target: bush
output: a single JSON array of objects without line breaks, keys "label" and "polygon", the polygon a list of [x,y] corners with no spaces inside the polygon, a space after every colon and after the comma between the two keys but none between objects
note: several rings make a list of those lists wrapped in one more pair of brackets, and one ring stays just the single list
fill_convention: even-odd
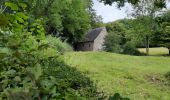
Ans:
[{"label": "bush", "polygon": [[123,53],[122,51],[123,54],[136,55],[141,55],[141,54],[131,42],[127,42],[123,47]]},{"label": "bush", "polygon": [[73,50],[71,46],[67,43],[66,42],[62,42],[60,39],[49,35],[48,37],[47,35],[47,41],[52,45],[53,45],[56,50],[63,53],[64,52],[72,51]]},{"label": "bush", "polygon": [[82,98],[90,100],[96,100],[103,97],[101,96],[103,95],[99,95],[102,93],[98,93],[96,87],[92,81],[82,73],[76,70],[76,69],[64,64],[62,61],[59,64],[57,59],[55,62],[55,59],[51,59],[50,67],[46,68],[45,75],[47,76],[51,75],[51,76],[55,77],[56,82],[55,85],[57,90],[60,94],[61,96],[65,96],[65,98],[72,97],[68,99],[68,100],[72,98],[72,100],[81,100]]},{"label": "bush", "polygon": [[0,100],[60,100],[72,100],[99,99],[100,97],[97,91],[96,87],[91,80],[82,73],[65,64],[60,57],[61,53],[65,51],[70,50],[70,46],[65,43],[63,43],[58,39],[49,36],[45,38],[45,31],[43,27],[42,20],[44,19],[37,19],[31,18],[33,19],[31,22],[29,17],[24,13],[27,13],[26,9],[17,9],[23,7],[24,3],[19,5],[15,4],[12,2],[8,2],[6,6],[10,8],[7,13],[4,12],[3,16],[8,22],[4,25],[0,25]]},{"label": "bush", "polygon": [[120,39],[120,36],[116,34],[112,33],[110,33],[106,36],[104,46],[105,47],[105,51],[110,52],[117,53],[121,53]]},{"label": "bush", "polygon": [[48,43],[48,42],[45,38],[37,41],[36,36],[33,36],[29,33],[23,33],[7,34],[8,32],[1,31],[0,34],[0,44],[1,42],[0,59],[0,99],[21,100],[26,99],[30,100],[45,99],[43,100],[52,99],[65,99],[70,100],[70,99],[74,100],[89,99],[97,99],[101,97],[98,95],[96,87],[90,79],[80,72],[73,68],[65,64],[60,57],[59,53],[55,50],[54,46]]},{"label": "bush", "polygon": [[105,47],[105,51],[110,52],[123,54],[136,55],[142,55],[136,48],[135,44],[132,43],[132,42],[124,40],[124,37],[111,32],[112,33],[110,33],[106,36],[104,45]]}]

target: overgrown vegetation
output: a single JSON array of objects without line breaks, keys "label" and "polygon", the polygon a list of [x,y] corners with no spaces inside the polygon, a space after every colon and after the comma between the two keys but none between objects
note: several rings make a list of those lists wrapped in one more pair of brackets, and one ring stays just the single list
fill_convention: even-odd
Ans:
[{"label": "overgrown vegetation", "polygon": [[106,28],[107,28],[109,34],[108,35],[106,38],[105,45],[105,50],[110,52],[119,53],[129,54],[136,55],[141,55],[137,50],[137,48],[141,48],[145,47],[146,49],[146,55],[149,55],[149,48],[152,47],[165,47],[169,49],[170,42],[169,24],[169,11],[165,11],[165,12],[160,14],[159,16],[155,16],[152,18],[149,17],[151,16],[144,15],[138,16],[134,19],[124,19],[109,23],[106,24]]},{"label": "overgrown vegetation", "polygon": [[92,0],[35,0],[35,6],[32,12],[31,13],[37,18],[42,17],[46,20],[44,20],[46,32],[49,34],[51,34],[55,35],[68,42],[73,46],[75,46],[75,43],[80,41],[82,40],[85,33],[91,28],[93,28],[98,27],[102,25],[102,22],[101,17],[97,16],[94,9],[92,8],[93,4]]},{"label": "overgrown vegetation", "polygon": [[0,98],[3,99],[19,100],[26,99],[53,99],[51,98],[56,99],[56,98],[61,99],[69,99],[88,98],[90,99],[99,97],[96,91],[97,91],[95,87],[91,81],[81,73],[70,67],[64,64],[59,56],[59,53],[51,46],[55,46],[53,45],[47,45],[44,40],[41,42],[36,42],[36,37],[33,36],[28,34],[20,33],[20,35],[15,33],[15,34],[9,36],[5,35],[8,33],[1,33],[1,36],[3,40],[3,45],[5,46],[1,46],[1,55],[0,66],[1,66],[0,70],[1,78],[0,76],[1,83]]},{"label": "overgrown vegetation", "polygon": [[108,36],[107,34],[104,45],[105,46],[105,50],[109,52],[118,53],[126,54],[135,55],[141,55],[141,54],[137,49],[137,43],[138,45],[140,41],[139,40],[138,41],[136,37],[132,36],[132,33],[130,29],[128,27],[130,26],[129,22],[132,20],[128,20],[124,19],[126,20],[115,21],[117,22],[108,23],[106,24],[106,28],[108,32]]},{"label": "overgrown vegetation", "polygon": [[[0,99],[5,100],[24,100],[22,99],[31,100],[46,100],[51,99],[68,100],[72,99],[73,100],[93,99],[91,100],[102,98],[102,94],[98,93],[96,87],[91,80],[82,73],[71,67],[65,64],[60,56],[60,52],[65,52],[63,51],[71,50],[67,44],[63,43],[59,40],[55,40],[54,37],[48,36],[47,38],[45,35],[45,31],[43,27],[42,18],[36,19],[27,15],[27,2],[4,2],[5,7],[0,17],[2,18],[0,26]],[[33,21],[28,21],[31,19]]]},{"label": "overgrown vegetation", "polygon": [[[105,42],[106,50],[107,51],[116,52],[120,53],[123,52],[126,54],[135,54],[139,55],[139,54],[136,49],[138,46],[138,48],[145,47],[146,49],[146,55],[149,55],[149,48],[154,46],[157,47],[163,46],[164,47],[169,48],[169,19],[169,11],[165,11],[163,14],[161,9],[166,8],[166,2],[168,2],[169,1],[161,0],[127,0],[129,1],[123,0],[99,0],[106,4],[110,4],[110,5],[115,2],[117,2],[119,7],[123,7],[126,2],[132,4],[133,11],[132,11],[130,15],[134,18],[132,19],[125,19],[106,24],[106,26],[110,34],[114,34],[116,35],[111,35],[106,38],[106,44]],[[112,41],[117,41],[113,44]],[[119,51],[114,51],[114,50],[118,50]],[[122,44],[122,40],[124,40],[123,42]],[[110,45],[108,44],[112,44],[112,46]]]},{"label": "overgrown vegetation", "polygon": [[54,46],[54,47],[58,52],[62,53],[66,52],[73,51],[73,48],[65,41],[66,42],[62,42],[60,39],[49,35],[48,37],[47,35],[47,40],[50,45]]},{"label": "overgrown vegetation", "polygon": [[163,46],[169,49],[169,56],[170,54],[170,10],[167,11],[162,14],[162,16],[156,18],[156,21],[159,27],[159,28],[154,34],[154,36],[153,41],[159,46]]},{"label": "overgrown vegetation", "polygon": [[[98,16],[93,8],[93,4],[92,0],[1,0],[0,3],[0,100],[49,100],[53,99],[62,100],[101,100],[105,99],[114,100],[130,100],[117,93],[118,92],[127,97],[137,91],[136,97],[140,96],[143,99],[148,98],[169,99],[169,84],[167,84],[167,78],[169,81],[169,72],[167,72],[167,65],[169,65],[169,58],[146,58],[150,61],[138,61],[141,59],[136,57],[132,58],[129,56],[122,56],[127,59],[121,59],[121,56],[116,58],[112,57],[105,58],[105,53],[92,55],[92,57],[85,53],[85,56],[89,56],[90,61],[86,62],[81,56],[81,55],[76,58],[76,64],[80,65],[80,68],[87,68],[94,70],[91,75],[97,75],[98,78],[104,78],[104,80],[108,78],[111,82],[107,82],[99,86],[90,79],[87,73],[85,74],[75,68],[71,67],[69,61],[74,64],[74,60],[70,59],[64,62],[62,54],[69,51],[72,51],[76,43],[80,41],[89,29],[103,26],[102,17]],[[145,31],[148,34],[153,33],[154,35],[151,41],[158,46],[163,46],[169,48],[169,12],[167,12],[158,17],[152,17],[152,20],[146,15],[141,17],[146,19],[142,25],[138,23],[141,16],[137,17],[136,19],[122,20],[107,24],[106,27],[110,34],[106,38],[105,46],[107,51],[126,54],[137,55],[141,54],[135,49],[146,43],[143,42],[146,36]],[[139,84],[142,88],[151,89],[141,93],[140,90],[126,91],[128,92],[117,91],[123,85],[125,80],[132,89]],[[100,1],[104,1],[105,4],[111,4],[114,2],[118,2],[119,6],[123,6],[125,2],[129,2],[135,5],[140,4],[139,0],[98,0]],[[165,0],[161,1],[157,0],[151,3],[153,7],[158,6],[163,9]],[[159,29],[153,32],[153,28],[144,27],[146,24],[150,25],[153,20],[157,25],[155,29]],[[142,67],[148,65],[148,67],[141,69],[141,70],[135,66],[126,68],[134,63],[139,63]],[[123,80],[118,80],[118,83],[115,83],[114,88],[110,88],[113,78],[115,79],[119,79],[123,78]],[[139,71],[137,75],[130,73],[131,68],[134,72]],[[162,62],[154,63],[155,59]],[[108,73],[112,73],[111,76],[106,77]],[[159,90],[155,94],[151,93],[156,91],[157,88]],[[119,66],[113,69],[112,65]],[[99,64],[96,69],[94,64]],[[111,67],[107,70],[108,64]],[[142,86],[140,83],[147,83]],[[136,58],[138,62],[133,62]],[[102,89],[103,88],[109,88],[108,90]],[[159,95],[166,96],[161,98]],[[160,36],[162,37],[160,39],[156,38]],[[113,64],[109,63],[114,60]],[[144,73],[149,71],[149,74]],[[129,58],[133,59],[128,61]],[[98,63],[102,61],[102,64]],[[138,32],[141,34],[136,34]],[[147,39],[148,43],[149,39]]]}]

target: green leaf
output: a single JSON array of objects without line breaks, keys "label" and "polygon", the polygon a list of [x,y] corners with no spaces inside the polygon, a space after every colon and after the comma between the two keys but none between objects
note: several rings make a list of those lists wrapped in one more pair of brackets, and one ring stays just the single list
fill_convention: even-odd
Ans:
[{"label": "green leaf", "polygon": [[6,76],[7,75],[15,76],[13,75],[17,72],[14,70],[10,70],[6,72]]},{"label": "green leaf", "polygon": [[24,3],[19,3],[18,5],[24,9],[28,6]]},{"label": "green leaf", "polygon": [[23,19],[17,16],[15,16],[16,20],[20,22],[21,23],[25,22],[24,21]]},{"label": "green leaf", "polygon": [[31,28],[30,31],[34,31],[35,29],[36,28]]},{"label": "green leaf", "polygon": [[17,32],[22,32],[23,29],[23,25],[17,24],[16,24],[14,28],[14,31]]},{"label": "green leaf", "polygon": [[38,80],[39,78],[42,74],[42,70],[40,65],[38,63],[38,65],[32,68],[28,68],[28,72],[29,72],[34,76],[35,80]]},{"label": "green leaf", "polygon": [[6,6],[11,8],[13,10],[18,11],[18,6],[15,4],[10,2],[6,2],[5,4]]},{"label": "green leaf", "polygon": [[28,15],[27,17],[24,13],[20,12],[19,12],[18,11],[17,16],[26,20],[27,18],[28,20]]},{"label": "green leaf", "polygon": [[20,82],[21,80],[22,79],[18,76],[17,75],[14,79],[14,81]]},{"label": "green leaf", "polygon": [[38,65],[35,70],[35,79],[37,80],[42,74],[42,70],[40,65]]}]

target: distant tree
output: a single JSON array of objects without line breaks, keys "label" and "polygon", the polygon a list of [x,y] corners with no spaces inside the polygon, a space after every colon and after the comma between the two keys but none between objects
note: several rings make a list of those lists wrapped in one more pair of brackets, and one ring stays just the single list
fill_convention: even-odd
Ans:
[{"label": "distant tree", "polygon": [[138,38],[137,40],[137,38],[133,32],[133,29],[130,28],[131,26],[130,22],[133,20],[130,19],[122,19],[124,20],[119,20],[114,22],[108,23],[106,24],[106,28],[108,32],[108,36],[107,34],[104,45],[105,46],[105,50],[109,52],[120,53],[134,55],[139,55],[141,54],[137,51],[136,46],[139,40]]},{"label": "distant tree", "polygon": [[[118,7],[121,7],[125,5],[125,3],[129,3],[133,5],[134,11],[134,16],[137,20],[135,21],[138,21],[139,25],[134,24],[138,27],[136,34],[137,33],[141,35],[141,36],[145,36],[146,46],[146,52],[148,56],[149,54],[149,39],[151,35],[155,29],[154,28],[154,19],[156,12],[162,8],[165,8],[166,6],[166,0],[98,0],[106,4],[112,5],[112,3],[116,2],[118,5]],[[141,27],[143,28],[140,28]],[[141,29],[143,30],[140,30]],[[143,35],[144,34],[146,35]]]},{"label": "distant tree", "polygon": [[120,53],[124,52],[122,50],[122,48],[125,43],[125,30],[121,23],[118,22],[120,21],[115,21],[117,22],[108,23],[106,24],[106,28],[108,32],[108,35],[106,36],[104,46],[105,46],[105,50],[109,52]]},{"label": "distant tree", "polygon": [[149,55],[150,39],[152,36],[154,32],[156,27],[155,20],[154,20],[156,16],[156,12],[157,14],[162,8],[155,6],[155,4],[156,0],[140,0],[134,7],[133,5],[134,12],[132,16],[135,18],[136,18],[136,23],[134,27],[138,28],[136,30],[136,34],[138,34],[142,37],[140,38],[145,38],[145,44],[146,50],[146,54]]},{"label": "distant tree", "polygon": [[104,26],[102,17],[99,15],[97,15],[96,10],[93,8],[94,4],[92,0],[86,0],[88,12],[90,17],[90,24],[92,29],[95,28],[101,27]]},{"label": "distant tree", "polygon": [[156,42],[158,46],[163,46],[168,48],[169,50],[169,56],[170,54],[170,10],[168,11],[167,11],[164,13],[159,17],[157,17],[157,24],[159,25],[159,29],[155,32],[154,37],[155,44]]},{"label": "distant tree", "polygon": [[[112,5],[114,3],[118,3],[118,7],[121,7],[125,5],[125,3],[129,3],[133,5],[135,5],[143,0],[98,0],[106,4]],[[166,6],[166,1],[168,0],[154,0],[154,5],[158,7],[162,8]],[[144,0],[147,1],[151,1],[149,0]]]}]

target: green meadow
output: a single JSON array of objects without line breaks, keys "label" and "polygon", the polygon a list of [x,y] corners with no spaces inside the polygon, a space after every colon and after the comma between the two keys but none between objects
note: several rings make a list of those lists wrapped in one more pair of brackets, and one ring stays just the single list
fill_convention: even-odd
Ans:
[{"label": "green meadow", "polygon": [[[155,48],[150,48],[149,51],[150,54],[148,55],[155,56],[162,56],[170,54],[169,53],[168,49],[164,47],[153,47]],[[138,50],[142,53],[146,54],[144,53],[146,53],[146,49],[144,48],[139,48]]]},{"label": "green meadow", "polygon": [[132,100],[170,100],[170,86],[168,81],[169,80],[165,78],[165,74],[169,72],[170,70],[170,58],[168,57],[146,56],[133,56],[117,54],[112,53],[100,52],[69,52],[71,53],[66,53],[64,56],[64,60],[65,60],[67,64],[71,65],[72,67],[76,67],[78,70],[83,72],[88,76],[97,84],[98,90],[102,91],[106,94],[108,95],[112,95],[116,93],[120,93],[123,97],[127,97],[131,99]]}]

